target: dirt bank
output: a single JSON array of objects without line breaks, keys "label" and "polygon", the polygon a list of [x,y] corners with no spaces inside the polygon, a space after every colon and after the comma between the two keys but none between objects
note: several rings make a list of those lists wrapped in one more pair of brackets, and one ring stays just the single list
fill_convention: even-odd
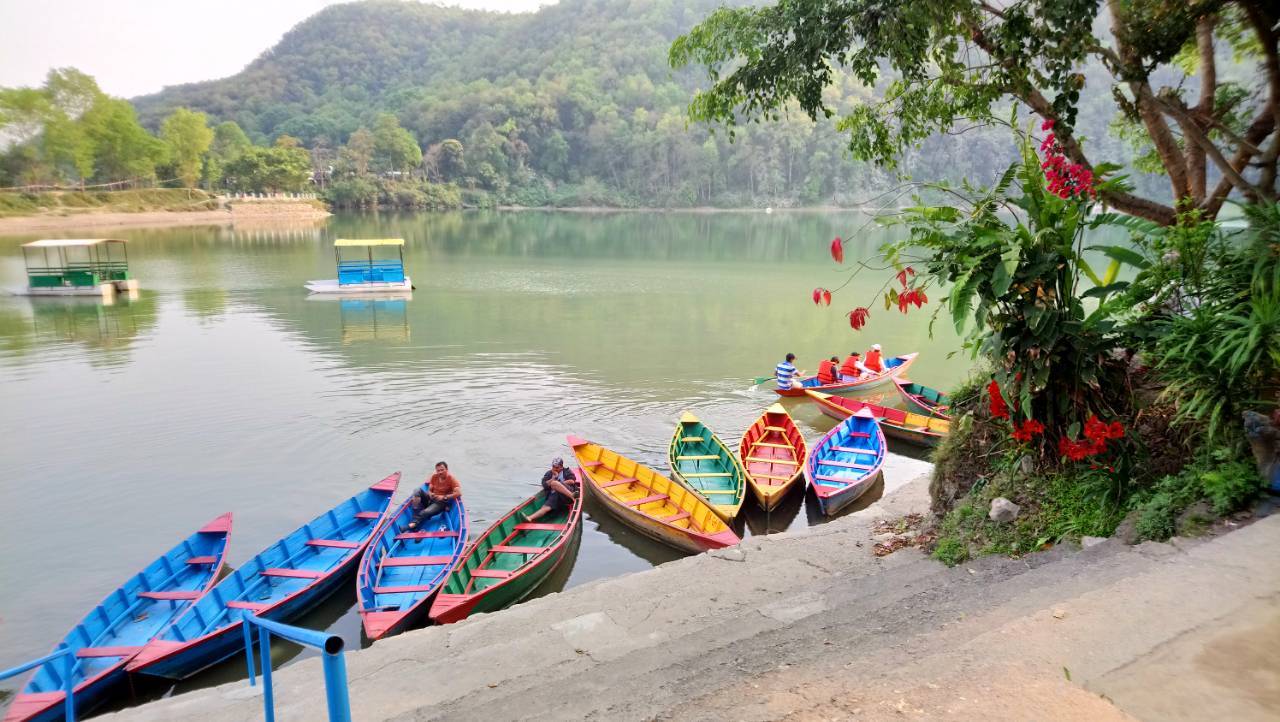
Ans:
[{"label": "dirt bank", "polygon": [[215,210],[174,211],[154,210],[131,212],[88,210],[81,212],[64,212],[0,218],[0,235],[17,235],[85,229],[107,229],[212,225],[223,226],[246,224],[256,225],[314,223],[328,217],[330,213],[319,202],[297,201],[277,202],[234,202]]}]

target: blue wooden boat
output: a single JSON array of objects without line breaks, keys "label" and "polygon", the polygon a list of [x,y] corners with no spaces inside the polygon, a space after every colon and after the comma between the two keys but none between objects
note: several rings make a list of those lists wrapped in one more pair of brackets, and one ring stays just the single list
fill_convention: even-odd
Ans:
[{"label": "blue wooden boat", "polygon": [[332,508],[259,553],[221,581],[165,631],[137,654],[127,666],[127,672],[182,680],[243,650],[242,614],[247,611],[269,620],[289,622],[318,605],[340,586],[347,574],[353,571],[366,545],[384,518],[400,478],[399,471]]},{"label": "blue wooden boat", "polygon": [[815,445],[805,466],[805,475],[818,500],[823,515],[833,515],[856,500],[881,477],[886,445],[884,436],[876,419],[868,409],[861,409],[844,420],[830,431]]},{"label": "blue wooden boat", "polygon": [[[221,572],[232,523],[232,516],[229,512],[214,519],[153,562],[110,594],[70,631],[55,649],[75,649],[74,698],[77,715],[86,714],[103,701],[123,678],[126,663],[212,587]],[[7,710],[4,722],[64,719],[63,660],[59,659],[39,667]]]},{"label": "blue wooden boat", "polygon": [[411,533],[406,529],[415,511],[410,506],[411,497],[405,500],[393,514],[389,515],[362,556],[356,580],[358,606],[366,635],[372,640],[399,633],[426,615],[433,599],[463,557],[468,538],[468,521],[463,501],[460,497],[448,510],[424,521],[423,527]]}]

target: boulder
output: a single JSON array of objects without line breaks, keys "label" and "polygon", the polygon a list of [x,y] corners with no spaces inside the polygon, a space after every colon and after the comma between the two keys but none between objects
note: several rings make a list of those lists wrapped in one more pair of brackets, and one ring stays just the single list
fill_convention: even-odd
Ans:
[{"label": "boulder", "polygon": [[1118,539],[1123,543],[1131,546],[1137,544],[1139,540],[1139,535],[1137,529],[1137,522],[1141,514],[1140,510],[1135,509],[1128,514],[1117,527],[1112,537]]},{"label": "boulder", "polygon": [[1107,541],[1107,537],[1087,536],[1081,536],[1081,546],[1085,549],[1101,544]]},{"label": "boulder", "polygon": [[1011,522],[1016,519],[1020,511],[1020,506],[1003,497],[998,497],[992,500],[988,517],[992,520],[998,523],[1006,523]]},{"label": "boulder", "polygon": [[1185,537],[1203,535],[1208,527],[1216,518],[1211,506],[1207,501],[1202,500],[1193,504],[1180,514],[1175,523],[1175,534]]}]

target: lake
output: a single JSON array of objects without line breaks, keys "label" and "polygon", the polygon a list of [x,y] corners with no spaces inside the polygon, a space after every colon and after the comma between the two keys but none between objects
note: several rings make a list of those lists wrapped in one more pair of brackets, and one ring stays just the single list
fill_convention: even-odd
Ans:
[{"label": "lake", "polygon": [[[810,372],[821,358],[881,343],[888,355],[920,351],[911,378],[945,390],[963,378],[969,367],[946,316],[927,332],[936,302],[905,317],[875,302],[888,272],[866,273],[836,295],[832,308],[816,308],[809,297],[814,286],[839,287],[854,259],[871,259],[889,236],[858,213],[490,212],[335,216],[319,227],[131,229],[107,234],[129,240],[129,259],[143,290],[136,300],[32,299],[0,294],[0,667],[45,654],[102,596],[218,512],[236,513],[228,561],[235,565],[342,499],[398,469],[405,473],[397,501],[428,476],[435,461],[446,459],[462,484],[475,535],[533,491],[552,456],[570,457],[564,435],[574,432],[666,472],[666,447],[680,411],[693,410],[734,449],[741,432],[775,397],[769,386],[751,386],[790,350]],[[404,237],[407,266],[416,288],[410,300],[311,300],[302,286],[309,279],[334,278],[332,241],[339,237]],[[562,568],[541,594],[678,558],[679,553],[643,539],[588,503],[581,546],[572,567]],[[747,536],[822,523],[813,498],[797,493],[768,517],[749,500],[737,531]],[[299,624],[341,633],[352,648],[362,643],[353,590],[343,592]],[[24,286],[21,243],[37,236],[0,238],[0,287]],[[786,403],[812,442],[835,423],[802,398]],[[923,464],[896,455],[885,470],[891,484],[916,476]],[[874,313],[862,332],[850,331],[844,311],[866,304]],[[200,686],[244,674],[242,660],[193,681]],[[831,262],[827,246],[834,235],[850,236],[843,268]],[[277,664],[298,652],[277,642]],[[873,393],[897,404],[892,388]]]}]

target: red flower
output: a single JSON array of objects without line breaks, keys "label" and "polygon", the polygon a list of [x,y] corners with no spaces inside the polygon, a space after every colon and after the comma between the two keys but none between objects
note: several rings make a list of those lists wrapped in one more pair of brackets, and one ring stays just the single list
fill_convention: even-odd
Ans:
[{"label": "red flower", "polygon": [[833,259],[838,263],[842,263],[844,255],[843,250],[842,239],[839,237],[835,237],[831,243],[830,252]]},{"label": "red flower", "polygon": [[896,274],[901,286],[902,285],[906,289],[908,282],[908,275],[913,276],[917,274],[911,266],[907,266]]},{"label": "red flower", "polygon": [[849,318],[851,327],[855,330],[859,330],[866,325],[870,310],[864,307],[854,309],[847,314]]},{"label": "red flower", "polygon": [[1096,415],[1091,414],[1085,422],[1083,432],[1085,437],[1093,442],[1104,442],[1109,436],[1109,428],[1107,424],[1098,419]]},{"label": "red flower", "polygon": [[1031,441],[1034,436],[1043,433],[1044,429],[1043,424],[1034,419],[1027,419],[1013,431],[1012,435],[1015,440],[1026,442]]},{"label": "red flower", "polygon": [[1041,130],[1047,131],[1052,129],[1055,124],[1055,119],[1045,119],[1041,126]]},{"label": "red flower", "polygon": [[818,287],[813,290],[812,298],[815,305],[824,305],[829,306],[831,301],[831,291],[822,287]]},{"label": "red flower", "polygon": [[1059,454],[1073,461],[1079,461],[1099,453],[1101,450],[1095,447],[1093,443],[1086,441],[1077,441],[1069,439],[1065,437],[1061,437],[1059,441]]},{"label": "red flower", "polygon": [[990,413],[993,418],[1010,418],[1009,408],[1002,395],[999,386],[997,382],[993,380],[987,387],[990,397]]},{"label": "red flower", "polygon": [[1113,421],[1108,428],[1108,438],[1113,439],[1118,439],[1123,437],[1125,433],[1125,430],[1122,424],[1118,421]]}]

